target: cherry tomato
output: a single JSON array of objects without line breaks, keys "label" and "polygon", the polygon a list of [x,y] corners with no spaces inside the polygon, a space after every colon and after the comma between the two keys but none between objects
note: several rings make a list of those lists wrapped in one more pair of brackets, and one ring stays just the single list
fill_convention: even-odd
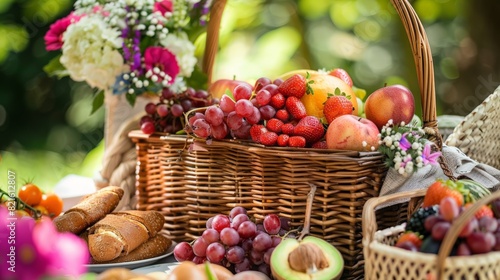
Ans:
[{"label": "cherry tomato", "polygon": [[63,207],[63,202],[61,198],[57,195],[53,193],[48,193],[50,194],[44,194],[41,201],[39,205],[44,207],[48,212],[48,215],[52,218],[59,216],[62,211]]},{"label": "cherry tomato", "polygon": [[28,211],[22,210],[17,210],[15,211],[17,216],[20,217],[31,217],[30,213],[26,212]]},{"label": "cherry tomato", "polygon": [[35,184],[29,183],[25,185],[19,190],[18,196],[23,202],[31,206],[33,206],[39,204],[42,198],[42,193],[40,189]]},{"label": "cherry tomato", "polygon": [[34,209],[39,211],[41,215],[48,216],[49,216],[49,212],[44,206],[40,205],[37,205],[33,207]]}]

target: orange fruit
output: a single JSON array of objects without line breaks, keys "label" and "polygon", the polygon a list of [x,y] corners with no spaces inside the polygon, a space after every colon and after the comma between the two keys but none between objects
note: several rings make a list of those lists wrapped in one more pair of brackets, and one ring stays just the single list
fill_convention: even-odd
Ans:
[{"label": "orange fruit", "polygon": [[19,190],[18,196],[23,202],[31,206],[33,206],[39,204],[42,198],[42,192],[39,188],[39,187],[34,184],[30,183],[29,183],[25,185]]},{"label": "orange fruit", "polygon": [[44,207],[48,212],[48,215],[53,218],[59,216],[62,211],[63,207],[63,202],[61,198],[57,195],[53,193],[49,193],[51,194],[44,194],[41,201],[39,205]]},{"label": "orange fruit", "polygon": [[400,244],[404,242],[408,241],[412,243],[419,249],[422,243],[422,240],[416,233],[412,232],[405,232],[399,237],[396,243],[396,245]]},{"label": "orange fruit", "polygon": [[347,96],[350,96],[350,100],[354,109],[351,114],[358,115],[358,106],[356,96],[352,88],[339,78],[327,74],[317,73],[310,74],[309,80],[315,81],[309,84],[313,91],[313,94],[307,94],[302,97],[301,100],[306,109],[307,115],[317,117],[326,123],[326,119],[323,111],[324,105],[329,96],[333,95],[337,89],[337,88]]}]

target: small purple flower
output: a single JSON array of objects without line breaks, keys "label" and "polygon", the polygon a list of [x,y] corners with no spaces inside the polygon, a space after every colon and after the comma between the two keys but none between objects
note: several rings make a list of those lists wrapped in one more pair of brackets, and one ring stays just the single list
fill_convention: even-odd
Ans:
[{"label": "small purple flower", "polygon": [[424,165],[431,164],[437,164],[437,159],[441,156],[441,152],[436,152],[432,153],[431,150],[431,144],[426,144],[424,147],[422,154],[422,161]]},{"label": "small purple flower", "polygon": [[406,137],[407,133],[404,133],[401,138],[399,142],[399,148],[400,146],[401,150],[406,151],[411,148],[412,144],[410,143]]}]

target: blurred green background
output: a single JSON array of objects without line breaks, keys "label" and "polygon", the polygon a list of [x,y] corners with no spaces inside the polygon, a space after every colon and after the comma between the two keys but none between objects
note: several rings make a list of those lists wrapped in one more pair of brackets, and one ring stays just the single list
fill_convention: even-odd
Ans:
[{"label": "blurred green background", "polygon": [[[387,84],[401,83],[408,86],[417,98],[419,94],[413,60],[404,28],[389,0],[275,0],[269,1],[247,0],[229,0],[223,18],[220,41],[221,45],[214,71],[215,78],[233,78],[251,81],[263,76],[274,77],[291,70],[299,69],[344,68],[350,73],[356,86],[366,89],[368,93]],[[33,181],[45,190],[50,189],[67,174],[77,174],[91,177],[99,170],[103,151],[102,143],[104,112],[102,108],[91,115],[93,91],[86,84],[72,82],[68,77],[59,80],[47,76],[43,71],[43,66],[59,53],[45,51],[43,38],[51,23],[71,12],[73,0],[1,0],[0,6],[0,186],[5,185],[8,170],[16,171],[18,182]],[[437,94],[438,114],[467,115],[500,84],[500,37],[496,35],[500,24],[500,0],[414,0],[412,4],[422,20],[428,35],[433,54]]]}]

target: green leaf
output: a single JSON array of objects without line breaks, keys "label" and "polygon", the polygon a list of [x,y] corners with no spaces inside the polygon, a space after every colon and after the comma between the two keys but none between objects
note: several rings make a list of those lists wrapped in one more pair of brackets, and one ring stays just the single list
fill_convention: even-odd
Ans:
[{"label": "green leaf", "polygon": [[95,113],[103,104],[104,102],[104,91],[99,91],[94,98],[92,105],[92,109],[91,114]]},{"label": "green leaf", "polygon": [[57,55],[59,56],[54,57],[48,64],[44,66],[43,70],[51,77],[56,77],[60,79],[68,75],[69,74],[65,67],[60,63],[60,59],[61,55]]},{"label": "green leaf", "polygon": [[125,94],[126,99],[132,107],[134,106],[136,101],[137,95],[135,94]]},{"label": "green leaf", "polygon": [[226,89],[224,93],[224,95],[226,95],[230,97],[234,102],[235,99],[233,93],[228,89]]}]

